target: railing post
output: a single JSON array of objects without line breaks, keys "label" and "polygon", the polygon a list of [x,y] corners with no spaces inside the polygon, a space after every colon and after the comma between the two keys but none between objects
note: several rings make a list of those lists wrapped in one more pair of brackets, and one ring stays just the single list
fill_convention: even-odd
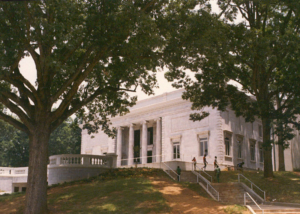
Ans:
[{"label": "railing post", "polygon": [[199,179],[197,174],[197,183],[199,183]]},{"label": "railing post", "polygon": [[266,201],[266,192],[264,190],[264,201]]},{"label": "railing post", "polygon": [[240,184],[240,174],[238,174],[238,181]]}]

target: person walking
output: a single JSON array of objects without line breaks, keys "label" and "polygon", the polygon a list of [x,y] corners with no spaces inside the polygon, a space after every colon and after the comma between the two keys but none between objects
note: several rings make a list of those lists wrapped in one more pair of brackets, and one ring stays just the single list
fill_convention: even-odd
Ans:
[{"label": "person walking", "polygon": [[181,169],[178,165],[177,170],[177,175],[178,181],[180,181]]},{"label": "person walking", "polygon": [[204,165],[202,169],[204,170],[204,168],[205,170],[208,163],[206,160],[206,154],[204,154],[203,159],[203,163]]},{"label": "person walking", "polygon": [[214,165],[214,169],[216,169],[218,165],[217,158],[217,156],[215,156]]},{"label": "person walking", "polygon": [[196,166],[197,162],[195,156],[192,160],[194,169],[195,172],[196,170]]},{"label": "person walking", "polygon": [[216,176],[218,184],[219,183],[220,183],[219,179],[220,177],[221,171],[218,165],[217,164],[215,171]]}]

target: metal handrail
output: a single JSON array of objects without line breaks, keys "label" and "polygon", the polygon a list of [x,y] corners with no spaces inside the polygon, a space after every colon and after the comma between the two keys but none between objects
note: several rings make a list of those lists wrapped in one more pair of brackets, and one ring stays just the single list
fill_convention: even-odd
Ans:
[{"label": "metal handrail", "polygon": [[196,175],[197,175],[197,181],[199,184],[199,176],[205,183],[206,187],[206,191],[209,192],[213,195],[215,195],[212,193],[213,192],[209,190],[209,188],[213,190],[215,193],[217,200],[218,202],[219,200],[219,192],[211,186],[210,182],[204,177],[199,173],[193,170],[192,172]]},{"label": "metal handrail", "polygon": [[245,192],[244,195],[244,204],[246,207],[246,198],[247,194],[249,197],[255,204],[262,212],[262,214],[264,214],[264,211],[257,203],[251,196],[248,192]]},{"label": "metal handrail", "polygon": [[250,180],[243,175],[242,174],[238,174],[238,182],[240,182],[240,176],[244,177],[247,181],[249,181],[251,185],[251,188],[254,192],[253,188],[253,185],[264,194],[264,202],[266,199],[266,192],[265,191],[261,189]]},{"label": "metal handrail", "polygon": [[[162,164],[163,164],[171,171],[179,177],[179,182],[180,180],[180,175],[179,175],[170,167],[165,163],[163,161]],[[166,170],[164,170],[167,174],[175,180]]]},{"label": "metal handrail", "polygon": [[210,178],[210,182],[212,182],[212,176],[208,174],[208,173],[203,170],[205,169],[200,169],[196,164],[196,169],[198,169],[198,170],[203,172],[205,174]]}]

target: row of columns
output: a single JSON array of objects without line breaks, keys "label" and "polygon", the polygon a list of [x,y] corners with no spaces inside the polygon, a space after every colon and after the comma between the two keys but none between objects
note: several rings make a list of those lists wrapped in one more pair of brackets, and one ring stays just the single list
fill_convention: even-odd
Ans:
[{"label": "row of columns", "polygon": [[[142,124],[142,132],[141,149],[140,158],[143,164],[147,163],[147,149],[148,147],[147,142],[148,132],[147,121],[143,121]],[[155,157],[156,162],[160,162],[161,160],[161,119],[159,118],[155,120],[156,122],[156,132],[155,149],[156,159]],[[129,133],[128,154],[128,165],[133,165],[134,163],[134,124],[130,124],[129,127]],[[123,129],[120,125],[117,130],[117,140],[116,144],[117,146],[116,150],[117,158],[117,166],[121,166],[122,148],[122,140],[123,142],[122,135],[122,131]]]}]

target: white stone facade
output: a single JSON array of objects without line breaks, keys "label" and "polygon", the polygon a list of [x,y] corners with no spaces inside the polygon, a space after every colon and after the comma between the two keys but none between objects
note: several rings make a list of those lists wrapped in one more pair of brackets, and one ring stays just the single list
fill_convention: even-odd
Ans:
[{"label": "white stone facade", "polygon": [[0,194],[26,191],[27,183],[28,171],[28,167],[0,167]]},{"label": "white stone facade", "polygon": [[[243,117],[236,117],[235,113],[229,109],[223,112],[207,107],[203,110],[210,112],[209,116],[201,121],[194,122],[189,119],[189,115],[193,112],[191,109],[191,103],[181,98],[183,90],[178,90],[173,92],[168,93],[144,100],[138,102],[135,106],[130,109],[130,113],[123,116],[112,118],[112,125],[118,129],[117,136],[113,139],[109,138],[106,134],[101,131],[92,138],[87,134],[86,130],[83,131],[82,140],[81,154],[86,154],[101,155],[107,153],[115,153],[117,156],[117,166],[127,166],[136,163],[143,164],[153,162],[163,162],[176,161],[191,162],[192,158],[196,157],[198,163],[202,163],[203,155],[207,146],[207,161],[211,167],[216,155],[218,159],[218,163],[222,166],[236,166],[237,163],[244,161],[245,163],[244,167],[263,170],[262,133],[262,125],[260,120],[250,123],[246,123]],[[293,169],[291,150],[285,150],[287,171]],[[277,155],[275,152],[275,161]]]}]

